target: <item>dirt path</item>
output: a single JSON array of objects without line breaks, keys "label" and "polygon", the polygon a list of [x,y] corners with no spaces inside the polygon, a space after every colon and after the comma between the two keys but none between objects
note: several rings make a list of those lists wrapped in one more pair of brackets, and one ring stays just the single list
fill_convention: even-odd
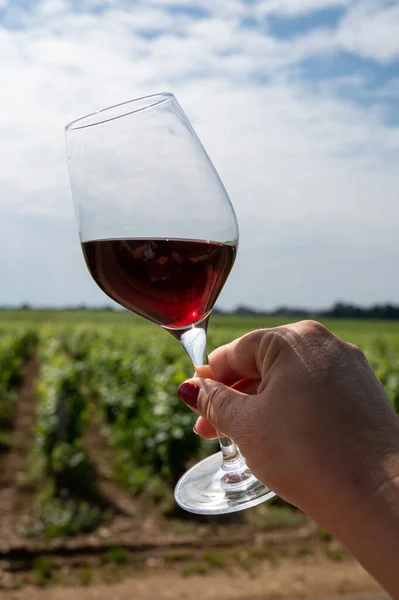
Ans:
[{"label": "dirt path", "polygon": [[127,492],[113,479],[114,475],[114,467],[113,463],[112,452],[108,445],[106,437],[104,433],[104,426],[101,417],[100,409],[97,404],[94,398],[91,402],[92,408],[90,421],[83,435],[83,443],[96,472],[96,480],[99,494],[119,517],[132,517],[137,515],[138,511],[138,505],[134,498]]},{"label": "dirt path", "polygon": [[74,600],[149,600],[155,598],[159,600],[183,600],[200,598],[202,600],[260,600],[266,598],[282,598],[317,597],[349,595],[346,600],[363,600],[361,594],[368,594],[367,600],[385,598],[381,589],[362,568],[351,559],[340,562],[327,561],[323,556],[316,555],[299,560],[289,559],[284,560],[278,565],[271,565],[267,561],[260,563],[251,572],[235,569],[220,570],[209,574],[184,577],[173,569],[168,570],[156,568],[149,572],[128,577],[119,583],[94,583],[88,586],[66,587],[57,586],[47,588],[25,587],[21,590],[10,592],[2,592],[1,600],[70,600],[73,594]]},{"label": "dirt path", "polygon": [[33,357],[26,364],[22,385],[16,405],[13,429],[10,435],[8,452],[4,457],[0,477],[0,549],[8,546],[18,539],[18,529],[20,513],[27,499],[30,495],[30,490],[23,485],[23,477],[26,467],[26,456],[33,439],[35,418],[36,402],[34,387],[39,371],[39,362]]}]

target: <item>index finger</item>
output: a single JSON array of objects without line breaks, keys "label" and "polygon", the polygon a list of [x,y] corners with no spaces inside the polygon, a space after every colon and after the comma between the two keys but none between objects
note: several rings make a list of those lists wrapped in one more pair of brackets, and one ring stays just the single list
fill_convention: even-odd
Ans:
[{"label": "index finger", "polygon": [[[218,433],[214,427],[203,417],[199,416],[197,420],[195,425],[194,430],[198,435],[205,439],[209,440],[214,439],[218,437]],[[257,394],[260,383],[260,380],[250,379],[243,379],[238,382],[232,386],[235,389],[248,395]]]},{"label": "index finger", "polygon": [[218,348],[209,355],[209,366],[213,376],[212,378],[229,386],[245,378],[250,379],[258,379],[261,377],[262,365],[264,358],[262,355],[261,346],[265,337],[271,330],[260,329],[249,333],[225,345]]}]

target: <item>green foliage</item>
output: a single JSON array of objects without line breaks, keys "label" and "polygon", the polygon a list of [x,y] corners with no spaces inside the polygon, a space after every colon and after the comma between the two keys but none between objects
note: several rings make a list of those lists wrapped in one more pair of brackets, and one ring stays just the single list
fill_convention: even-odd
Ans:
[{"label": "green foliage", "polygon": [[[11,422],[16,391],[20,383],[24,362],[38,342],[41,368],[38,393],[35,454],[45,490],[36,524],[31,531],[50,537],[57,535],[70,535],[95,528],[106,516],[98,507],[94,473],[83,444],[83,436],[93,408],[100,411],[109,445],[113,451],[116,478],[128,486],[132,494],[141,494],[162,505],[170,501],[174,483],[190,463],[195,462],[202,447],[200,439],[191,432],[195,416],[179,401],[176,392],[178,385],[187,377],[192,375],[192,367],[181,346],[165,331],[125,312],[95,311],[70,311],[65,313],[46,311],[18,311],[3,314],[12,324],[3,323],[0,328],[0,428],[6,429]],[[365,352],[399,413],[399,322],[377,322],[329,320],[324,323],[341,337],[359,345]],[[282,318],[217,316],[211,318],[209,348],[214,348],[256,328],[283,324]],[[255,513],[264,527],[287,525],[291,526],[302,520],[301,513],[279,508],[268,507],[265,513]]]},{"label": "green foliage", "polygon": [[380,338],[376,338],[364,347],[365,352],[367,357],[377,376],[383,385],[394,406],[396,411],[399,412],[399,340],[393,340],[388,342]]},{"label": "green foliage", "polygon": [[60,496],[65,492],[82,494],[90,491],[92,486],[92,476],[91,467],[81,442],[82,433],[89,417],[87,396],[84,384],[84,369],[81,362],[76,360],[67,353],[63,344],[63,339],[61,335],[53,339],[45,337],[40,348],[41,374],[38,390],[39,397],[36,426],[36,446],[44,459],[46,474],[55,483],[55,495]]},{"label": "green foliage", "polygon": [[181,575],[186,577],[189,576],[200,575],[204,575],[208,573],[211,569],[208,563],[197,561],[193,561],[184,566],[181,570]]},{"label": "green foliage", "polygon": [[316,531],[317,536],[323,541],[331,541],[332,539],[332,535],[325,529],[321,526],[319,526]]},{"label": "green foliage", "polygon": [[126,564],[128,561],[129,556],[128,552],[125,548],[119,547],[113,547],[115,548],[110,548],[107,552],[107,558],[109,562],[117,564]]},{"label": "green foliage", "polygon": [[250,557],[265,560],[276,566],[279,562],[279,557],[276,552],[268,548],[253,548],[249,551]]},{"label": "green foliage", "polygon": [[[193,416],[179,400],[176,393],[178,385],[191,374],[192,368],[181,347],[165,336],[163,343],[159,340],[134,338],[125,331],[117,328],[104,328],[100,331],[92,329],[80,330],[79,349],[84,348],[86,384],[98,399],[108,428],[110,445],[117,451],[117,477],[127,484],[132,493],[138,494],[146,492],[154,476],[159,476],[171,486],[185,470],[187,462],[197,454],[200,439],[192,434]],[[151,485],[151,496],[156,497],[155,486]],[[157,490],[162,490],[162,486],[157,485]]]},{"label": "green foliage", "polygon": [[248,521],[259,528],[271,529],[276,528],[289,527],[293,527],[306,522],[307,518],[302,512],[289,506],[278,506],[267,504],[261,504],[248,514]]},{"label": "green foliage", "polygon": [[208,550],[204,552],[203,557],[204,562],[211,566],[215,568],[222,568],[226,567],[226,561],[224,557],[221,552],[216,552],[212,550]]},{"label": "green foliage", "polygon": [[34,563],[34,568],[35,580],[36,584],[42,586],[47,584],[51,581],[54,566],[51,558],[44,556],[39,556]]},{"label": "green foliage", "polygon": [[0,429],[4,430],[11,426],[14,406],[17,394],[22,378],[22,373],[25,360],[32,352],[37,342],[37,334],[34,330],[17,328],[2,328],[0,331]]},{"label": "green foliage", "polygon": [[325,553],[326,557],[333,561],[338,562],[345,560],[345,559],[348,555],[347,551],[342,547],[328,547],[325,551]]},{"label": "green foliage", "polygon": [[99,508],[90,504],[89,502],[72,498],[67,499],[49,498],[42,503],[33,523],[25,529],[24,534],[28,537],[42,537],[48,539],[63,536],[72,536],[80,533],[94,531],[104,520],[104,514]]},{"label": "green foliage", "polygon": [[176,388],[192,372],[189,362],[178,344],[159,343],[148,339],[134,339],[123,329],[114,327],[97,329],[93,327],[62,328],[45,326],[40,331],[39,355],[41,366],[41,373],[38,385],[38,403],[36,429],[36,468],[49,484],[34,526],[26,533],[48,537],[67,535],[92,529],[101,522],[101,511],[97,509],[89,510],[90,505],[96,505],[95,499],[96,485],[93,470],[83,444],[83,434],[90,417],[90,406],[97,404],[102,413],[107,430],[109,443],[115,452],[116,478],[125,483],[133,494],[144,494],[168,510],[171,504],[171,491],[175,482],[185,469],[187,462],[197,454],[200,439],[192,434],[193,416],[177,398]]},{"label": "green foliage", "polygon": [[89,566],[84,566],[86,567],[82,567],[79,573],[79,581],[80,585],[84,586],[89,585],[92,581],[94,573],[93,572],[93,568]]},{"label": "green foliage", "polygon": [[270,528],[275,527],[292,527],[301,523],[305,520],[303,513],[297,510],[293,509],[289,507],[279,506],[270,506],[268,512],[265,525]]},{"label": "green foliage", "polygon": [[56,331],[44,328],[40,333],[39,355],[41,366],[40,379],[37,386],[38,400],[35,433],[35,446],[32,456],[32,471],[35,470],[36,479],[41,481],[40,503],[33,522],[26,529],[25,534],[50,538],[61,536],[67,536],[94,530],[108,516],[97,506],[96,487],[93,469],[82,443],[82,435],[89,418],[88,390],[85,384],[85,372],[84,363],[73,356],[68,345],[68,336],[66,330]]},{"label": "green foliage", "polygon": [[305,544],[304,544],[297,548],[295,555],[297,558],[301,558],[306,557],[312,555],[313,551],[311,547]]}]

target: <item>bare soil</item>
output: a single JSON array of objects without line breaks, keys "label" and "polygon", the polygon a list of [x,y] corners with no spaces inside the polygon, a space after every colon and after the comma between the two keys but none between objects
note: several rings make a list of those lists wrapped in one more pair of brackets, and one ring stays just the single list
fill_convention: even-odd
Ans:
[{"label": "bare soil", "polygon": [[119,518],[120,523],[125,517],[131,527],[131,519],[138,516],[140,507],[140,503],[119,484],[114,479],[114,467],[112,453],[108,446],[104,430],[104,425],[101,417],[100,412],[97,408],[97,402],[95,398],[92,398],[90,403],[92,408],[90,421],[84,433],[83,440],[83,444],[94,467],[98,492],[103,501],[110,507],[115,515]]},{"label": "bare soil", "polygon": [[0,552],[18,543],[19,537],[19,528],[22,515],[30,503],[33,491],[25,482],[26,463],[27,455],[33,439],[36,407],[35,384],[39,371],[39,362],[33,357],[25,366],[22,386],[19,395],[15,410],[13,428],[9,438],[8,451],[3,458],[0,476]]},{"label": "bare soil", "polygon": [[282,598],[319,597],[343,595],[349,600],[357,600],[359,595],[367,594],[373,598],[385,598],[380,588],[357,564],[350,560],[342,564],[327,562],[322,557],[314,556],[311,561],[287,559],[276,566],[270,565],[267,561],[260,563],[253,572],[248,573],[238,569],[231,569],[188,577],[184,577],[174,570],[168,570],[155,568],[144,573],[127,576],[120,582],[115,583],[103,582],[94,582],[87,586],[76,586],[54,585],[39,589],[33,586],[25,586],[20,590],[2,591],[1,599],[9,600],[70,600],[72,593],[75,600],[147,600],[155,598],[161,600],[182,600],[200,598],[204,600],[259,600],[265,598]]}]

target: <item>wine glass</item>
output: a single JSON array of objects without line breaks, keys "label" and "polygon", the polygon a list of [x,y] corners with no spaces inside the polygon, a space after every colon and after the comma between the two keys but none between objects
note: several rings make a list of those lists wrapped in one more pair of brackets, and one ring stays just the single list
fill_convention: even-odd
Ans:
[{"label": "wine glass", "polygon": [[[207,364],[206,333],[210,313],[234,263],[238,241],[238,227],[234,211],[223,184],[185,114],[172,93],[161,93],[116,105],[73,121],[65,127],[70,179],[76,219],[86,264],[94,280],[105,293],[122,306],[160,325],[181,342],[196,368]],[[219,514],[238,511],[269,499],[275,495],[256,479],[246,466],[245,460],[233,442],[225,437],[219,437],[221,451],[200,462],[183,475],[175,489],[176,502],[185,510],[201,514]]]}]

